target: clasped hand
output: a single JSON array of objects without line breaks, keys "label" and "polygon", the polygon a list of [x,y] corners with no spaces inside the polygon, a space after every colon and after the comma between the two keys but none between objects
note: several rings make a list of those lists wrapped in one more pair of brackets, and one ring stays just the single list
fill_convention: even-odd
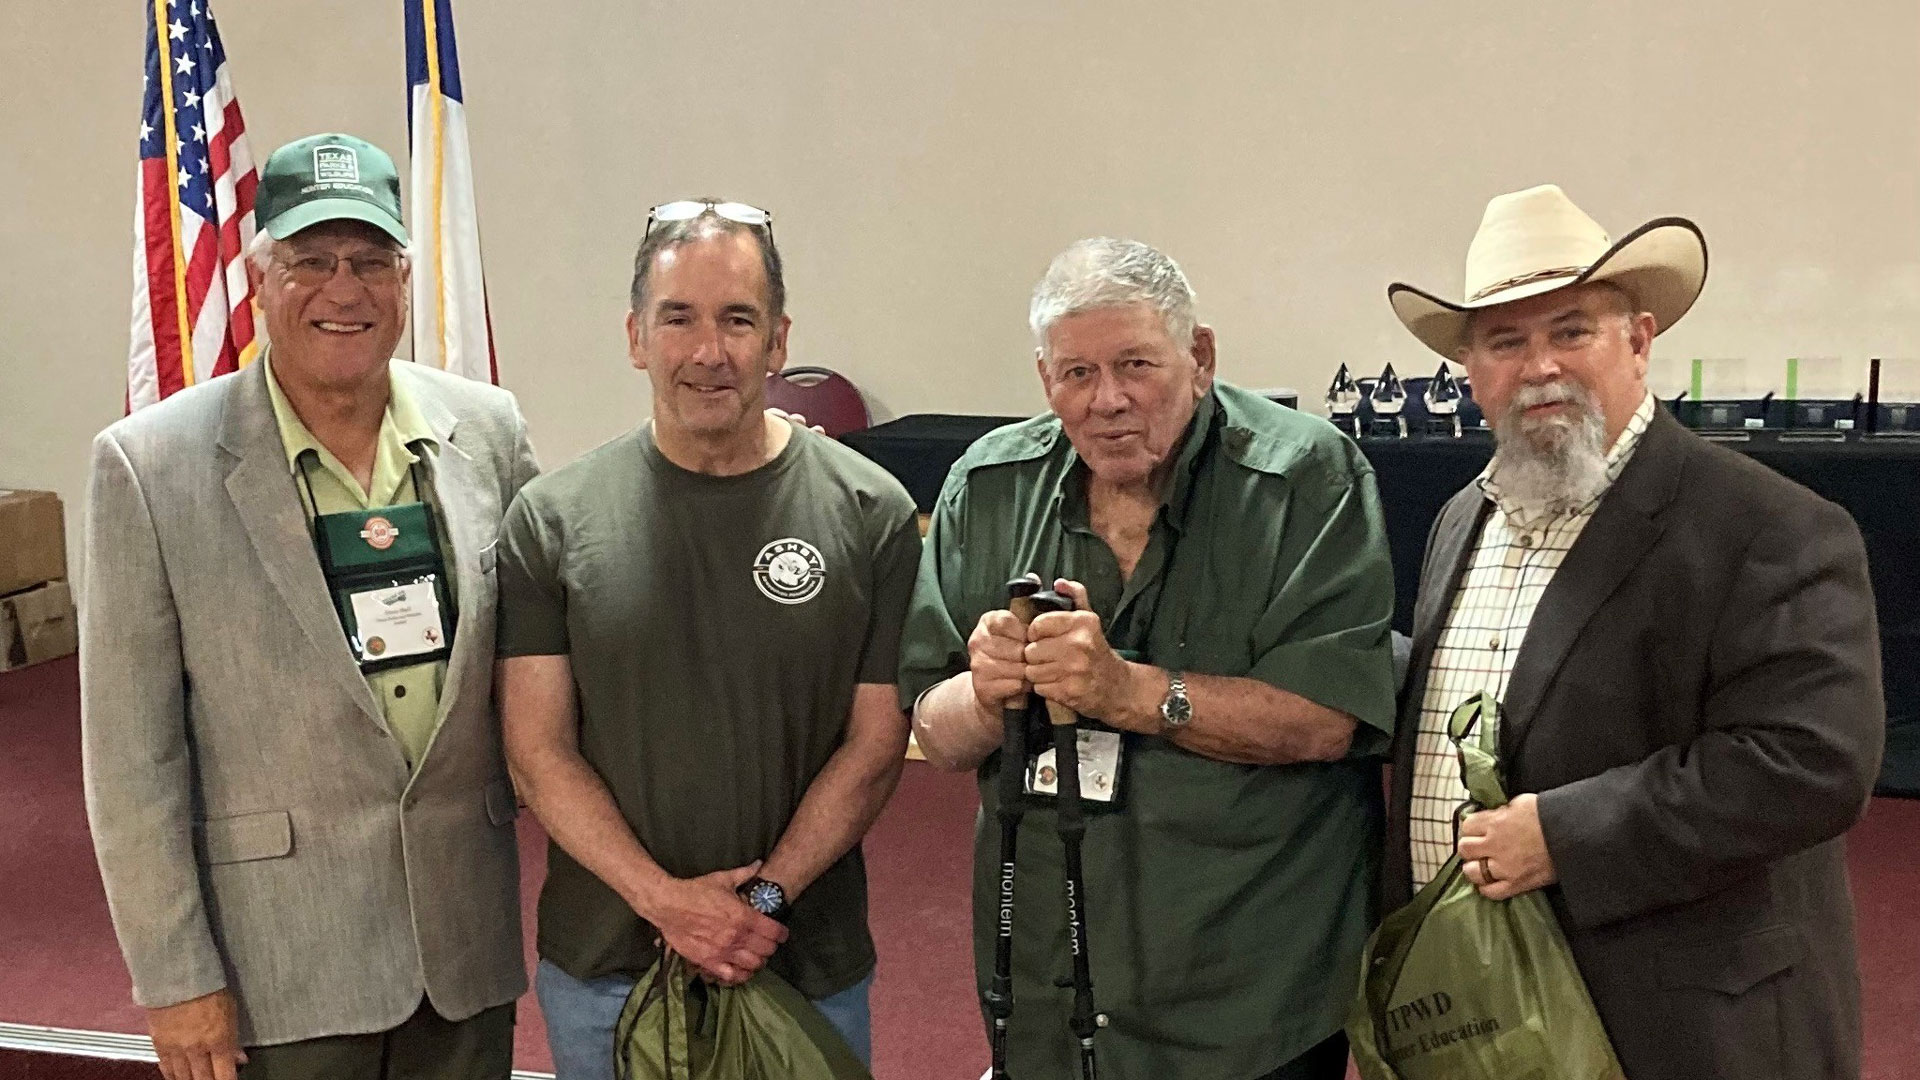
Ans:
[{"label": "clasped hand", "polygon": [[1099,615],[1090,610],[1084,585],[1061,578],[1054,583],[1055,590],[1075,602],[1073,611],[1042,613],[1026,626],[1007,609],[982,614],[968,640],[970,670],[975,696],[982,708],[992,713],[1009,706],[1017,707],[1029,691],[1115,728],[1157,733],[1160,726],[1136,716],[1140,673],[1147,669],[1122,659],[1107,642]]},{"label": "clasped hand", "polygon": [[789,934],[786,927],[753,909],[735,891],[759,871],[760,862],[746,866],[673,882],[653,910],[642,914],[658,931],[665,946],[673,950],[707,978],[723,985],[734,986],[745,982],[763,966]]}]

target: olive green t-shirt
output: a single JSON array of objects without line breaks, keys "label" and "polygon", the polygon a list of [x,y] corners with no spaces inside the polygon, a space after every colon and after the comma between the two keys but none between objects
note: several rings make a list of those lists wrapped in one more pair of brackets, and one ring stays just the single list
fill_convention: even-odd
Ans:
[{"label": "olive green t-shirt", "polygon": [[[604,781],[639,842],[669,875],[687,878],[763,860],[778,842],[810,785],[840,745],[857,683],[891,684],[920,545],[914,504],[899,483],[871,462],[830,439],[800,430],[774,460],[746,474],[721,478],[684,470],[663,456],[647,424],[525,485],[505,515],[499,549],[499,656],[569,655],[578,698],[580,752]],[[654,932],[608,887],[552,843],[539,907],[538,952],[576,978],[642,973],[655,960]],[[809,997],[823,998],[855,984],[873,970],[864,867],[857,845],[794,901],[789,939],[769,965]]]},{"label": "olive green t-shirt", "polygon": [[[1389,626],[1395,594],[1373,470],[1355,445],[1326,422],[1217,381],[1184,437],[1144,554],[1128,576],[1088,520],[1085,470],[1056,417],[1045,416],[988,433],[956,463],[936,504],[903,644],[899,687],[903,703],[967,666],[966,636],[983,612],[1006,607],[1006,581],[1026,571],[1082,581],[1111,644],[1157,666],[1194,673],[1255,679],[1358,718],[1352,753],[1345,761],[1274,766],[1235,765],[1194,754],[1161,737],[1129,736],[1120,808],[1090,811],[1083,846],[1086,920],[1096,1005],[1112,1020],[1096,1037],[1102,1074],[1123,1080],[1241,1080],[1266,1074],[1339,1029],[1355,991],[1361,949],[1372,922],[1382,819],[1379,766],[1395,717]],[[1058,982],[1070,974],[1062,849],[1051,804],[1034,803],[1023,818],[1017,850],[1010,1072],[1035,1078],[1076,1075],[1076,1044],[1067,1026],[1073,993]],[[974,943],[980,983],[992,970],[998,907],[997,752],[979,770],[982,811],[975,837]]]}]

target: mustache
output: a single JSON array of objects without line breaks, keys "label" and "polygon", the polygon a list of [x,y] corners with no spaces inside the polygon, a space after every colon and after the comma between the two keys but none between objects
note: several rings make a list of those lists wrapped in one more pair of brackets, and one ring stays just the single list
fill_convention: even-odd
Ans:
[{"label": "mustache", "polygon": [[1587,412],[1592,412],[1596,404],[1592,394],[1579,384],[1567,381],[1557,381],[1522,387],[1516,392],[1507,409],[1509,416],[1518,417],[1530,408],[1543,405],[1565,403],[1571,404]]}]

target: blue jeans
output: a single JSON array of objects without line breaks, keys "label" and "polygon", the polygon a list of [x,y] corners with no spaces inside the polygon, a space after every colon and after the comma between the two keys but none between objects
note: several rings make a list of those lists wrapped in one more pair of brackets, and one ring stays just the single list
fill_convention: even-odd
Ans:
[{"label": "blue jeans", "polygon": [[[614,1038],[618,1020],[635,980],[618,974],[589,980],[577,980],[543,958],[536,969],[535,990],[546,1024],[548,1042],[554,1063],[556,1080],[611,1080],[614,1076]],[[871,974],[854,987],[813,1003],[841,1034],[862,1062],[871,1067],[869,992],[874,978]]]}]

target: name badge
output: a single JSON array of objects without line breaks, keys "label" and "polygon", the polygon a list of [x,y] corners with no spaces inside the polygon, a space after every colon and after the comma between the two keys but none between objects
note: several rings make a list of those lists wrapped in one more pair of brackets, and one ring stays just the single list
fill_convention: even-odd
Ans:
[{"label": "name badge", "polygon": [[355,591],[349,594],[355,632],[351,641],[361,661],[379,661],[437,652],[446,647],[446,634],[439,597],[430,579],[410,583]]},{"label": "name badge", "polygon": [[456,602],[447,579],[432,505],[418,501],[379,508],[320,515],[312,521],[316,553],[352,657],[365,674],[447,658],[458,624]]},{"label": "name badge", "polygon": [[[1081,797],[1088,802],[1112,803],[1118,798],[1123,750],[1123,738],[1120,732],[1076,728]],[[1058,797],[1058,774],[1055,749],[1050,748],[1028,757],[1024,789],[1028,795]]]}]

